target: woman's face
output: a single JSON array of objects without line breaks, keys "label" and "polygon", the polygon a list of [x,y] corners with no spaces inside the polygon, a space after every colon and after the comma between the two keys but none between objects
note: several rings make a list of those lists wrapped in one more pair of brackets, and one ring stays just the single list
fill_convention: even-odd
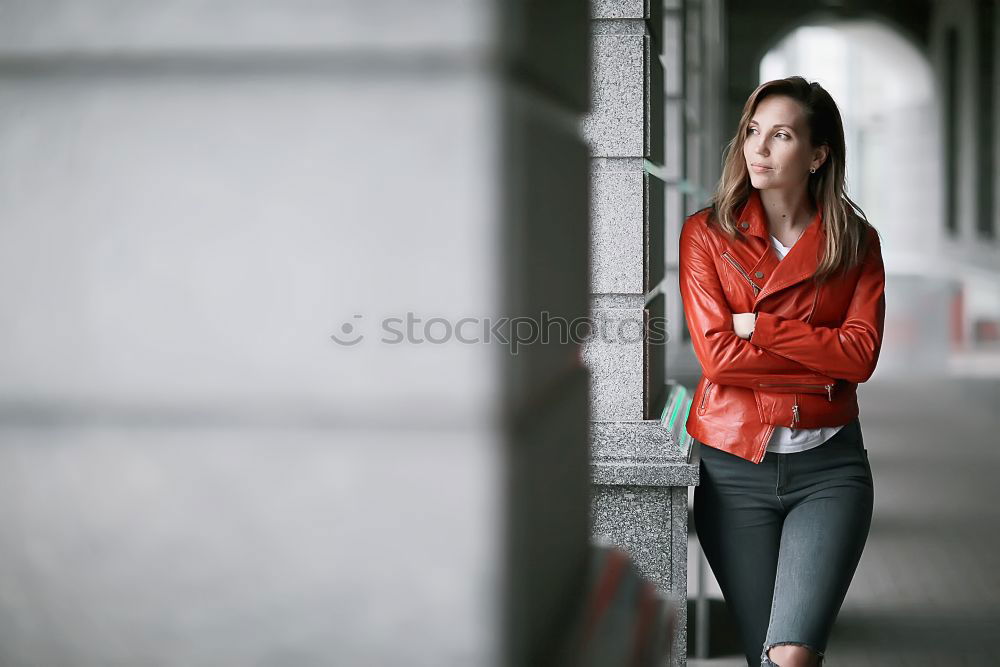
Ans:
[{"label": "woman's face", "polygon": [[804,187],[810,175],[810,167],[818,168],[825,158],[827,148],[815,149],[810,145],[809,131],[803,110],[799,103],[790,97],[779,95],[771,95],[759,101],[744,138],[743,151],[751,182],[756,189],[793,189]]}]

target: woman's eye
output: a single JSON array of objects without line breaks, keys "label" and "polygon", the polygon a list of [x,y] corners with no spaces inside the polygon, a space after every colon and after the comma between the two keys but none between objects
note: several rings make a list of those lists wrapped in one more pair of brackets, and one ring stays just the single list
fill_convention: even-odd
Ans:
[{"label": "woman's eye", "polygon": [[[790,135],[783,131],[775,134],[774,136],[779,137],[785,139],[791,139]],[[747,134],[753,134],[757,132],[757,128],[753,127],[749,127],[747,130]]]}]

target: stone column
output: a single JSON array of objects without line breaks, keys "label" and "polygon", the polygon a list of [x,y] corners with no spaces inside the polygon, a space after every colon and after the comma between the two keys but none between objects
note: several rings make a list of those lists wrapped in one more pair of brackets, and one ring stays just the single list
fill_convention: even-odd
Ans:
[{"label": "stone column", "polygon": [[660,61],[662,20],[659,2],[611,0],[595,2],[592,13],[594,78],[593,109],[585,121],[585,135],[590,145],[593,211],[591,305],[596,330],[585,348],[585,360],[591,371],[593,515],[593,535],[627,549],[641,569],[677,607],[679,632],[673,648],[674,664],[686,664],[687,485],[697,483],[697,468],[687,463],[686,441],[671,434],[671,427],[683,434],[683,417],[690,400],[665,381],[664,296],[659,287],[664,275],[664,182],[656,175],[664,172],[663,68]]},{"label": "stone column", "polygon": [[587,377],[575,345],[529,345],[518,354],[485,340],[484,324],[503,316],[587,316],[588,155],[578,127],[589,102],[587,3],[372,0],[368,2],[9,0],[0,23],[0,652],[0,663],[77,667],[105,665],[539,665],[563,643],[587,591],[589,495]]}]

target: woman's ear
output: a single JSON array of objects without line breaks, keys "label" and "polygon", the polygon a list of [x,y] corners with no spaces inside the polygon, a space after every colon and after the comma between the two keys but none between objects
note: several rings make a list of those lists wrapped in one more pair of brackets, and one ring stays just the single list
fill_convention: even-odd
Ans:
[{"label": "woman's ear", "polygon": [[814,165],[817,170],[824,164],[828,157],[829,153],[829,147],[827,144],[823,144],[816,148],[813,153],[813,160],[819,162],[814,162]]}]

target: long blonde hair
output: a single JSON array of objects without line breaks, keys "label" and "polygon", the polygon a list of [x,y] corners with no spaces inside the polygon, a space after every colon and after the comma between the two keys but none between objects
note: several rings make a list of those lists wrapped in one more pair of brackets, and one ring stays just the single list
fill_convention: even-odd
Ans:
[{"label": "long blonde hair", "polygon": [[751,119],[760,101],[769,95],[785,95],[797,101],[803,109],[810,132],[810,142],[813,147],[827,145],[828,157],[814,174],[810,175],[807,188],[812,205],[821,208],[823,226],[826,236],[824,252],[812,279],[820,283],[837,272],[851,268],[861,262],[867,249],[868,230],[872,227],[861,208],[845,193],[846,151],[842,119],[836,104],[827,91],[815,81],[811,83],[799,76],[764,82],[750,96],[745,105],[736,134],[727,146],[721,177],[710,201],[715,222],[731,239],[742,233],[737,227],[737,214],[750,196],[752,187],[743,152],[743,146]]}]

